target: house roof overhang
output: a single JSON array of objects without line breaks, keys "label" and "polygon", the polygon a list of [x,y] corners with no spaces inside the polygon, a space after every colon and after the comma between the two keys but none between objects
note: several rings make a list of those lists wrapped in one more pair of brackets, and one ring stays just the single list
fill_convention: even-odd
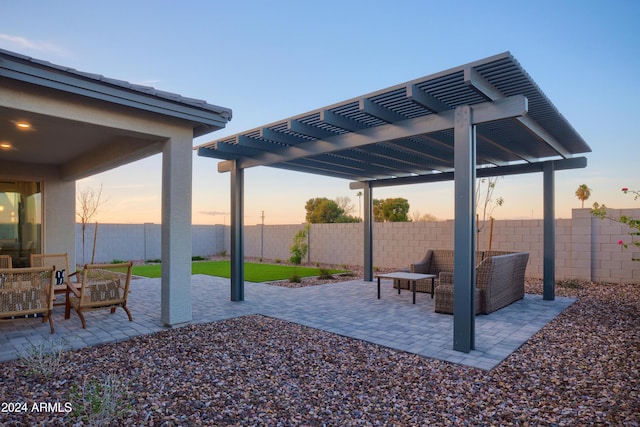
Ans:
[{"label": "house roof overhang", "polygon": [[230,171],[232,161],[239,167],[267,166],[352,180],[352,187],[357,188],[361,181],[373,186],[435,181],[454,178],[454,114],[457,107],[471,106],[476,136],[477,168],[487,175],[499,175],[540,171],[539,163],[555,160],[558,169],[586,167],[586,159],[575,154],[591,152],[590,148],[509,52],[497,55],[351,99],[234,135],[209,142],[196,147],[199,155],[223,160],[217,165],[220,172]]},{"label": "house roof overhang", "polygon": [[[40,171],[50,170],[66,179],[75,179],[161,152],[161,144],[167,137],[159,127],[148,126],[144,132],[120,127],[124,121],[117,123],[104,118],[111,112],[119,114],[135,128],[133,117],[144,117],[151,124],[177,123],[188,132],[190,127],[194,138],[223,128],[232,116],[231,110],[202,101],[163,91],[57,65],[0,49],[0,142],[11,143],[11,149],[0,149],[0,171],[10,171],[14,165],[37,165]],[[100,164],[80,173],[70,172],[79,164],[88,164],[87,159]],[[34,124],[34,131],[24,132],[16,128],[16,121],[24,121]],[[76,112],[86,112],[90,108],[98,113],[89,121]],[[106,158],[117,159],[107,164]]]}]

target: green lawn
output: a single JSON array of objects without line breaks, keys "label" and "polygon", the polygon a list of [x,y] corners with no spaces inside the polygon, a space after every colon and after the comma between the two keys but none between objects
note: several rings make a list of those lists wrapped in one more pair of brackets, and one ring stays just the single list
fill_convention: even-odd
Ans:
[{"label": "green lawn", "polygon": [[[253,282],[263,282],[288,279],[295,272],[299,277],[320,276],[320,268],[302,267],[295,267],[287,265],[254,263],[245,263],[245,280]],[[202,274],[227,278],[230,278],[230,261],[225,260],[223,261],[218,261],[196,262],[192,263],[192,274]],[[161,277],[161,264],[150,264],[146,265],[134,266],[132,272],[133,275],[154,278]],[[334,274],[345,272],[340,270],[331,269],[329,273]]]}]

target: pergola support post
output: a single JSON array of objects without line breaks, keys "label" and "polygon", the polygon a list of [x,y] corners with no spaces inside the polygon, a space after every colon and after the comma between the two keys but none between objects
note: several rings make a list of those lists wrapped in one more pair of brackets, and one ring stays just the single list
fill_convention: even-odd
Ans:
[{"label": "pergola support post", "polygon": [[231,260],[231,301],[244,301],[244,207],[244,171],[235,160],[233,163],[230,173],[231,191],[231,207],[230,211],[231,219],[230,252]]},{"label": "pergola support post", "polygon": [[373,281],[373,215],[372,192],[372,188],[370,184],[365,182],[363,187],[364,203],[364,220],[363,218],[364,227],[364,281]]},{"label": "pergola support post", "polygon": [[545,162],[543,168],[543,208],[544,212],[543,227],[543,299],[551,301],[555,299],[555,205],[554,201],[555,199],[554,178],[555,170],[553,162]]},{"label": "pergola support post", "polygon": [[472,123],[472,112],[469,106],[456,107],[455,114],[454,141],[455,224],[454,229],[454,305],[453,309],[454,317],[454,350],[469,353],[475,346],[475,242],[476,238],[475,223],[475,180],[476,160],[475,129]]}]

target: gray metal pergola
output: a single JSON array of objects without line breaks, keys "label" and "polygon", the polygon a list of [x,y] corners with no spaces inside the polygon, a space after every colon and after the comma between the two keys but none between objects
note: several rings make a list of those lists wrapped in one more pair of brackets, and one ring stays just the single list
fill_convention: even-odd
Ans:
[{"label": "gray metal pergola", "polygon": [[454,180],[455,187],[454,350],[469,352],[475,345],[474,285],[475,281],[475,178],[538,172],[543,172],[544,208],[544,300],[555,299],[555,283],[554,172],[558,170],[586,167],[586,158],[574,156],[592,150],[553,105],[509,52],[497,55],[309,112],[201,145],[197,149],[199,155],[223,160],[218,165],[218,171],[231,173],[231,301],[244,300],[243,239],[243,170],[250,167],[267,166],[352,180],[350,188],[364,190],[364,256],[365,280],[373,281],[372,191],[375,187]]}]

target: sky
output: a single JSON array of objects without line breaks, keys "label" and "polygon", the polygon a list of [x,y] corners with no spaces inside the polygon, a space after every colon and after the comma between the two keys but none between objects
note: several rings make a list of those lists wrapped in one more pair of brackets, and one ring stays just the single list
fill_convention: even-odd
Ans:
[{"label": "sky", "polygon": [[[425,0],[221,1],[116,0],[104,1],[70,0],[3,0],[0,48],[83,71],[150,86],[232,109],[233,118],[224,129],[193,140],[195,146],[509,50],[592,149],[585,169],[556,172],[556,218],[571,218],[571,209],[582,207],[574,192],[583,183],[592,190],[585,208],[596,202],[615,208],[639,207],[639,202],[619,190],[624,187],[639,189],[640,87],[637,74],[640,69],[640,1],[540,0],[533,2],[491,1],[459,1],[455,3]],[[358,216],[360,199],[344,180],[261,167],[245,170],[245,225],[264,224],[295,224],[305,222],[305,201],[315,197],[349,197]],[[103,203],[96,219],[103,223],[161,223],[161,155],[157,155],[77,182],[78,190],[103,188]],[[193,156],[193,224],[229,224],[230,175],[217,173],[217,160]],[[542,218],[542,173],[499,178],[494,195],[505,201],[491,213],[497,219]],[[453,182],[374,189],[373,198],[405,197],[411,205],[410,215],[428,213],[442,220],[454,218]]]}]

